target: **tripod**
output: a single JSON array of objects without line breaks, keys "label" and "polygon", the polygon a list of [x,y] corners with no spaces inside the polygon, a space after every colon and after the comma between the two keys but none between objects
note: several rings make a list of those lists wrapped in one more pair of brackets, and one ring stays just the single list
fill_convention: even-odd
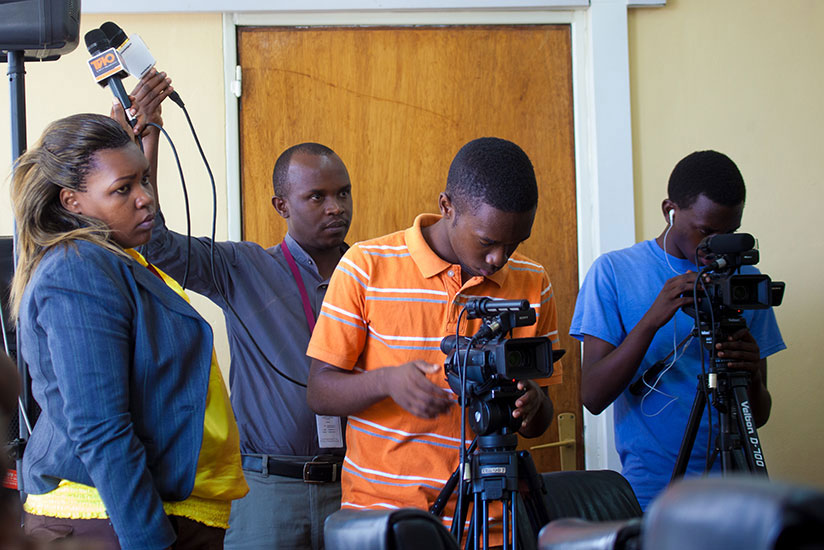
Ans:
[{"label": "tripod", "polygon": [[705,471],[709,471],[716,457],[720,454],[722,472],[747,471],[760,476],[767,476],[767,469],[751,408],[747,391],[747,387],[750,380],[750,373],[745,371],[731,371],[726,368],[725,361],[715,358],[708,374],[698,376],[698,387],[672,475],[672,481],[684,476],[694,444],[703,411],[707,401],[707,392],[712,391],[712,404],[719,412],[719,434],[713,455],[708,459]]},{"label": "tripod", "polygon": [[[476,436],[469,448],[471,454],[470,465],[471,479],[458,499],[459,507],[455,510],[451,531],[457,541],[461,541],[471,496],[473,504],[473,510],[469,528],[471,538],[467,537],[465,547],[470,549],[470,539],[474,549],[489,548],[489,506],[493,501],[502,502],[503,545],[506,549],[508,541],[510,550],[525,550],[524,542],[520,538],[518,527],[519,518],[517,496],[521,495],[530,525],[534,534],[550,520],[543,499],[545,489],[528,451],[516,451],[518,436],[514,433],[494,433],[489,435]],[[439,516],[458,483],[461,469],[459,465],[430,509],[431,513]]]}]

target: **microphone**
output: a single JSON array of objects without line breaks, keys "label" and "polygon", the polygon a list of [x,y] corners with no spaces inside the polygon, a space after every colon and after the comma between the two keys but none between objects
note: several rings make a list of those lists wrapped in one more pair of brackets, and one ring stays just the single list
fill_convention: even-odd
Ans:
[{"label": "microphone", "polygon": [[525,299],[521,300],[503,300],[493,299],[486,297],[473,297],[467,299],[466,306],[467,314],[469,318],[475,318],[487,315],[494,315],[502,313],[526,311],[530,309],[529,301]]},{"label": "microphone", "polygon": [[[123,62],[124,68],[131,76],[140,79],[155,65],[156,61],[143,41],[137,33],[128,38],[123,29],[113,22],[107,21],[101,25],[100,30],[106,35],[112,46],[116,48]],[[170,95],[170,99],[183,108],[184,104],[177,92],[173,91]]]},{"label": "microphone", "polygon": [[705,269],[713,271],[719,271],[744,265],[753,265],[758,262],[759,254],[757,250],[753,248],[755,244],[755,239],[751,234],[743,233],[734,233],[730,234],[719,234],[704,238],[698,245],[698,250],[702,250],[709,255],[709,259],[713,260]]},{"label": "microphone", "polygon": [[130,75],[140,79],[154,66],[156,62],[143,41],[136,33],[131,38],[127,37],[124,31],[115,23],[108,21],[100,25],[100,30],[104,33],[110,42],[112,47],[116,48],[122,59],[125,69]]},{"label": "microphone", "polygon": [[125,110],[130,126],[134,127],[136,120],[129,112],[131,102],[120,80],[128,74],[123,69],[123,64],[117,51],[113,48],[103,32],[97,28],[87,32],[84,37],[87,48],[92,57],[88,60],[88,64],[97,83],[104,87],[108,87],[119,101]]},{"label": "microphone", "polygon": [[755,239],[751,234],[745,233],[733,233],[729,234],[718,234],[707,237],[700,242],[698,247],[711,253],[720,254],[731,254],[744,252],[753,249],[755,243]]}]

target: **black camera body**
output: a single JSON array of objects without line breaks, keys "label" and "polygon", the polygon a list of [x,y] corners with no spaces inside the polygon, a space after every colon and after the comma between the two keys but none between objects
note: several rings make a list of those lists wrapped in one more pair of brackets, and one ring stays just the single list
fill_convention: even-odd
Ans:
[{"label": "black camera body", "polygon": [[780,281],[772,281],[767,274],[740,274],[740,267],[747,265],[755,265],[760,259],[758,250],[753,248],[756,242],[752,235],[743,233],[713,235],[701,241],[695,253],[704,252],[705,257],[712,262],[700,271],[699,276],[700,282],[704,289],[704,298],[700,297],[696,306],[686,306],[682,309],[697,320],[697,330],[706,348],[711,349],[714,343],[733,334],[742,328],[746,328],[746,323],[741,314],[741,310],[756,309],[764,309],[780,305],[783,299],[785,283]]},{"label": "black camera body", "polygon": [[780,305],[786,283],[771,280],[766,274],[734,274],[741,266],[757,264],[760,258],[758,250],[753,248],[756,240],[748,233],[715,235],[704,239],[699,245],[697,251],[703,251],[712,262],[705,274],[709,279],[704,278],[702,282],[712,304],[738,310],[749,309],[763,309]]},{"label": "black camera body", "polygon": [[[452,391],[458,396],[460,404],[468,406],[470,427],[478,435],[487,435],[500,431],[515,433],[520,427],[521,420],[512,417],[516,400],[525,392],[517,388],[517,381],[551,376],[553,363],[563,355],[563,350],[552,350],[550,339],[545,337],[513,338],[504,337],[515,327],[533,325],[536,321],[535,311],[526,300],[514,301],[494,300],[487,298],[472,298],[467,305],[468,318],[484,318],[483,326],[472,338],[449,336],[441,341],[440,348],[448,356],[444,362],[446,378]],[[461,402],[462,388],[461,372],[465,372],[466,392],[466,403]]]}]

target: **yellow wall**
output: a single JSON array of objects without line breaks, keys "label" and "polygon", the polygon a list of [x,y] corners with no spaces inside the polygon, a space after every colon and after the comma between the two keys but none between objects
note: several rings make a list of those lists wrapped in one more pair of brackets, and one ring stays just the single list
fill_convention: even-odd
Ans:
[{"label": "yellow wall", "polygon": [[819,207],[824,191],[820,181],[824,170],[821,130],[824,126],[824,70],[821,63],[824,39],[819,30],[824,17],[824,3],[807,0],[669,0],[664,8],[631,10],[629,20],[631,94],[637,239],[656,237],[665,226],[660,206],[670,171],[679,159],[697,149],[718,149],[736,161],[748,185],[748,200],[741,229],[758,237],[761,253],[760,270],[787,283],[784,304],[775,310],[788,349],[769,359],[769,386],[774,402],[770,421],[760,432],[771,477],[824,486],[820,457],[824,452],[821,424],[824,419],[824,364],[820,347],[822,326],[824,246],[815,229],[822,218]]},{"label": "yellow wall", "polygon": [[[192,118],[215,177],[218,191],[217,239],[226,239],[226,168],[223,78],[222,19],[221,14],[151,15],[83,15],[81,19],[81,39],[77,49],[55,62],[26,64],[26,93],[28,144],[32,146],[48,122],[76,112],[109,112],[113,97],[110,91],[95,85],[86,62],[90,57],[84,45],[83,34],[107,20],[114,20],[129,34],[137,33],[142,37],[158,61],[158,68],[169,73]],[[177,106],[168,101],[164,104],[164,126],[174,141],[182,162],[192,208],[192,227],[194,236],[209,235],[211,228],[211,186],[183,114]],[[163,209],[171,228],[185,233],[185,216],[178,172],[167,144],[162,142],[160,152],[159,183]],[[11,235],[13,224],[8,197],[10,180],[8,176],[11,159],[8,84],[0,88],[0,163],[3,171],[0,188],[0,234]],[[228,367],[228,347],[221,310],[202,297],[193,296],[193,304],[215,328],[218,357],[225,372]],[[127,91],[131,91],[136,81],[130,77],[123,82]]]}]

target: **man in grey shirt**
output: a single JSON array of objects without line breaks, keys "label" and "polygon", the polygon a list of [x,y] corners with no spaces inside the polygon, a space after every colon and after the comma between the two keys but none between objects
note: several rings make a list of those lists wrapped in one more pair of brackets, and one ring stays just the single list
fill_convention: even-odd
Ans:
[{"label": "man in grey shirt", "polygon": [[[211,265],[211,239],[192,238],[187,287],[211,300],[224,310],[231,352],[230,379],[231,400],[239,429],[243,468],[251,491],[245,498],[234,502],[225,543],[226,549],[322,549],[323,520],[340,506],[340,464],[344,453],[341,420],[336,417],[318,417],[307,407],[305,385],[310,363],[305,353],[330,277],[347,246],[344,242],[352,216],[351,184],[345,165],[332,150],[320,144],[304,143],[289,148],[277,159],[273,173],[273,207],[287,221],[288,231],[282,243],[266,250],[253,242],[214,242],[214,283]],[[187,262],[187,237],[166,228],[162,213],[157,214],[151,240],[142,250],[147,259],[182,282]]]}]

